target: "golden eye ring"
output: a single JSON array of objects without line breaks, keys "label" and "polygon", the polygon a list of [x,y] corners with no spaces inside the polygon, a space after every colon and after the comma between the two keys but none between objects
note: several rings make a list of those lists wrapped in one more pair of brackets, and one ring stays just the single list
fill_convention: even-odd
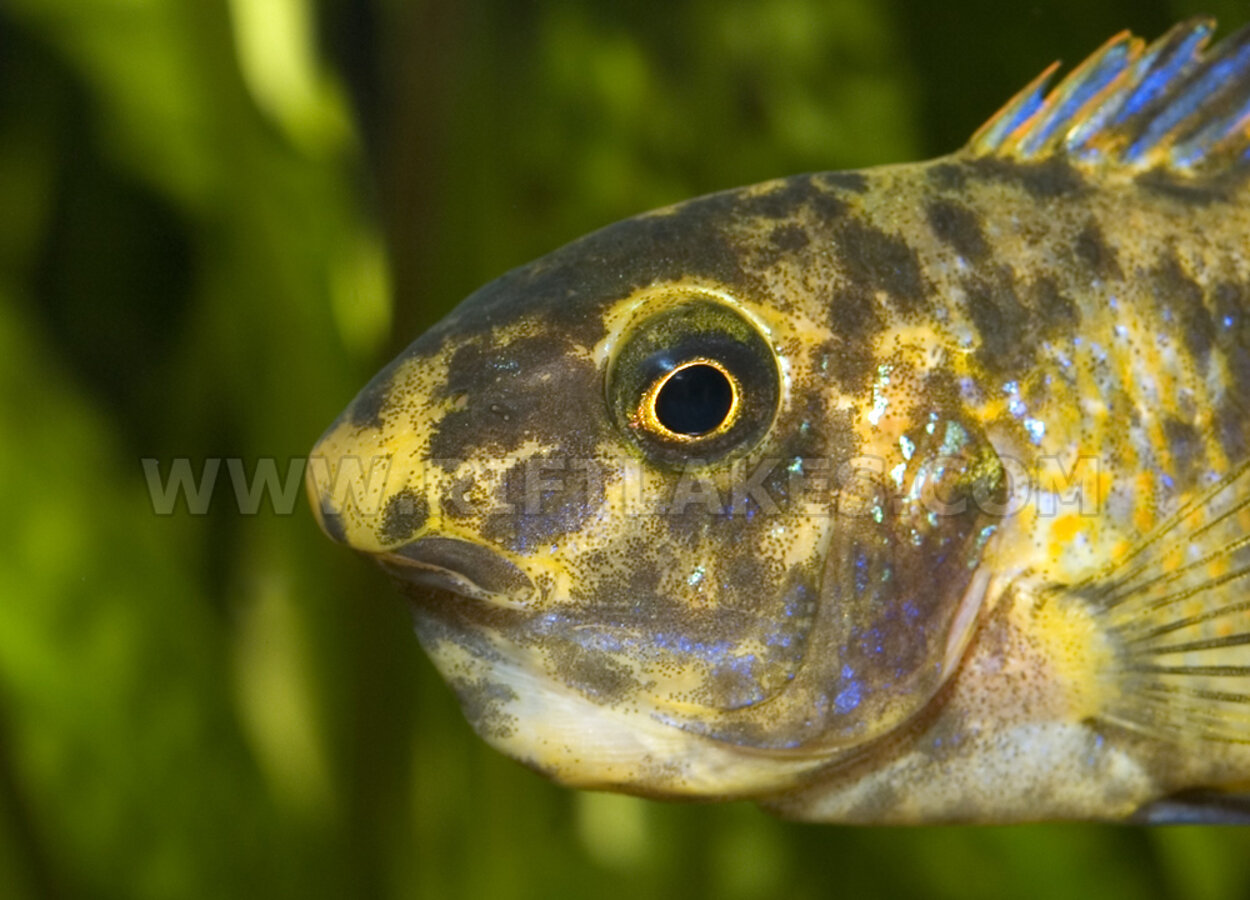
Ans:
[{"label": "golden eye ring", "polygon": [[[667,370],[654,380],[643,395],[631,424],[669,441],[681,443],[694,443],[718,437],[728,432],[738,421],[742,405],[742,387],[736,376],[719,361],[708,357],[695,357]],[[682,401],[702,403],[697,409],[682,409]],[[687,420],[685,428],[676,426],[683,419]]]}]

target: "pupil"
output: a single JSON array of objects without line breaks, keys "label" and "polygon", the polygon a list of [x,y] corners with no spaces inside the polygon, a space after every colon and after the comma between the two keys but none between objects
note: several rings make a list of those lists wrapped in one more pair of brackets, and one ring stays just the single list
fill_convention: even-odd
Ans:
[{"label": "pupil", "polygon": [[675,372],[662,385],[655,400],[655,416],[660,423],[672,432],[689,436],[698,436],[714,430],[724,422],[732,406],[733,390],[728,378],[714,366],[703,364],[695,364]]}]

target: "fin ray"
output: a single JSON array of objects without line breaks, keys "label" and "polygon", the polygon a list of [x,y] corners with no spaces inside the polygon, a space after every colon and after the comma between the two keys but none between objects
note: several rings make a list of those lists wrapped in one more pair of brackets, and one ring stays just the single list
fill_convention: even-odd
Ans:
[{"label": "fin ray", "polygon": [[[1239,602],[1159,625],[1143,634],[1129,637],[1129,643],[1146,643],[1156,638],[1172,633],[1176,631],[1239,612],[1250,610],[1250,601]],[[1162,650],[1152,647],[1154,653]]]},{"label": "fin ray", "polygon": [[1174,653],[1184,653],[1202,650],[1223,648],[1250,644],[1250,633],[1245,633],[1201,640],[1197,640],[1179,644],[1159,646],[1152,648],[1153,656],[1163,656]]}]

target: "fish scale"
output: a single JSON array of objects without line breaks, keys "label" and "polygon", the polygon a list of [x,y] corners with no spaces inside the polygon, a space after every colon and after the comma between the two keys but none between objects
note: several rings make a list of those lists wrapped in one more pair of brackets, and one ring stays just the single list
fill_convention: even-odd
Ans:
[{"label": "fish scale", "polygon": [[785,178],[702,197],[617,223],[486,284],[379,374],[320,439],[308,472],[309,499],[331,538],[374,557],[394,576],[413,611],[417,635],[481,737],[538,772],[568,785],[668,798],[751,798],[792,819],[872,823],[1007,822],[1053,819],[1226,822],[1250,819],[1250,414],[1250,262],[1243,251],[1250,228],[1250,29],[1213,44],[1214,22],[1195,18],[1153,42],[1118,34],[1049,91],[1054,65],[1022,90],[958,152],[930,162]]}]

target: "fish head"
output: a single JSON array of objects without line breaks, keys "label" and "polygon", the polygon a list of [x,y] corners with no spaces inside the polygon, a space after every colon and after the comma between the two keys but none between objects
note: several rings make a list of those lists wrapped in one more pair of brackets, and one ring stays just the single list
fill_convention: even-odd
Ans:
[{"label": "fish head", "polygon": [[[931,699],[949,675],[985,586],[977,565],[986,534],[976,509],[931,517],[919,498],[925,485],[958,491],[995,484],[999,474],[972,424],[940,394],[913,390],[903,413],[870,422],[872,392],[830,376],[842,353],[861,354],[826,312],[840,271],[813,247],[841,211],[834,187],[805,177],[708,197],[610,226],[485,286],[409,347],[367,386],[323,436],[309,459],[308,490],[317,517],[327,535],[380,561],[412,603],[417,634],[478,733],[503,752],[563,783],[667,796],[747,796],[780,789],[806,772],[901,726]],[[879,452],[864,477],[854,459]],[[883,496],[891,472],[899,490]]]}]

